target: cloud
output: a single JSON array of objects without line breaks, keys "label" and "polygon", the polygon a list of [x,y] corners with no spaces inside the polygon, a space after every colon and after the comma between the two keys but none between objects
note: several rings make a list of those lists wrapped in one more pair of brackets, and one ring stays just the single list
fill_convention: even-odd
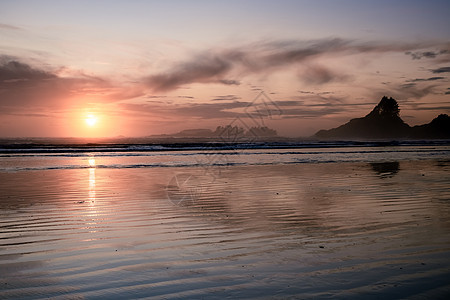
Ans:
[{"label": "cloud", "polygon": [[310,107],[299,108],[295,108],[287,109],[283,110],[283,114],[281,117],[282,119],[315,118],[319,118],[328,115],[336,114],[344,111],[346,110],[341,107],[327,106],[329,107],[325,107],[317,109],[313,109]]},{"label": "cloud", "polygon": [[329,69],[322,66],[316,65],[308,66],[304,71],[299,74],[299,76],[305,83],[312,84],[316,84],[320,85],[331,82],[344,82],[350,80],[351,77],[347,75],[334,72]]},{"label": "cloud", "polygon": [[427,79],[422,78],[418,78],[409,80],[406,81],[408,82],[417,82],[434,81],[444,79],[446,78],[444,77],[431,77],[429,78],[425,78]]},{"label": "cloud", "polygon": [[418,85],[415,83],[408,83],[404,84],[401,84],[400,87],[402,89],[406,89],[415,87]]},{"label": "cloud", "polygon": [[[119,86],[115,86],[107,80],[87,74],[81,71],[69,71],[63,68],[52,70],[46,70],[23,62],[16,58],[8,56],[0,56],[0,112],[5,113],[14,112],[18,110],[32,110],[38,107],[46,110],[58,108],[67,108],[68,105],[82,105],[83,102],[102,101],[110,102],[133,98],[143,95],[142,88],[134,87],[130,87],[124,88]],[[63,77],[58,74],[71,75]]]},{"label": "cloud", "polygon": [[442,67],[440,68],[429,70],[433,73],[438,74],[442,73],[446,73],[450,72],[450,67]]},{"label": "cloud", "polygon": [[236,101],[242,98],[235,95],[223,95],[221,96],[217,96],[211,100],[216,101]]},{"label": "cloud", "polygon": [[197,57],[188,62],[182,63],[175,67],[170,71],[166,73],[149,76],[143,81],[155,91],[166,91],[175,89],[182,85],[197,82],[219,82],[224,83],[225,79],[221,78],[224,75],[231,69],[231,62],[225,59],[215,55],[208,55],[206,54],[201,57]]},{"label": "cloud", "polygon": [[434,85],[430,85],[422,88],[414,87],[416,86],[405,87],[401,87],[395,91],[399,94],[399,98],[407,99],[411,98],[418,99],[422,98],[430,94],[435,94],[434,90],[435,86]]},{"label": "cloud", "polygon": [[422,51],[424,52],[419,51],[413,52],[409,51],[405,52],[406,55],[410,55],[411,56],[413,60],[419,60],[423,58],[426,58],[433,59],[440,55],[447,54],[450,52],[447,50],[441,50],[439,51]]},{"label": "cloud", "polygon": [[26,117],[47,117],[51,116],[49,114],[33,113],[11,113],[10,115]]},{"label": "cloud", "polygon": [[439,101],[435,102],[425,101],[403,101],[401,106],[405,109],[420,110],[420,111],[427,110],[443,111],[448,110],[450,109],[450,102],[445,102]]},{"label": "cloud", "polygon": [[423,87],[418,86],[417,83],[407,83],[396,86],[394,85],[387,85],[387,89],[381,89],[373,91],[372,89],[371,93],[375,99],[379,99],[383,96],[388,95],[398,100],[419,99],[431,94],[436,94],[435,87],[436,89],[436,85],[431,85]]},{"label": "cloud", "polygon": [[2,23],[0,23],[0,29],[11,30],[21,30],[21,28],[11,25]]},{"label": "cloud", "polygon": [[[362,53],[379,53],[412,51],[430,46],[423,43],[397,43],[361,42],[336,38],[322,40],[304,41],[289,40],[285,41],[271,41],[246,45],[239,47],[220,49],[211,49],[193,56],[189,59],[175,64],[164,72],[150,75],[144,78],[144,83],[154,91],[164,92],[176,89],[183,85],[197,83],[239,84],[241,77],[251,74],[257,74],[271,71],[281,68],[289,67],[296,64],[309,62],[313,59],[323,56],[341,56]],[[305,80],[309,79],[321,85],[335,80],[345,80],[349,78],[328,70],[324,67],[317,68],[310,70],[311,74],[306,74]]]},{"label": "cloud", "polygon": [[[220,102],[200,103],[184,103],[177,105],[169,105],[161,103],[146,103],[142,104],[134,103],[120,103],[119,106],[123,112],[153,116],[169,116],[184,119],[223,119],[248,118],[250,109],[255,106],[255,102],[245,101],[238,101],[234,95],[217,96],[215,99],[220,99],[224,100]],[[344,98],[334,97],[326,97],[318,95],[308,95],[291,100],[273,101],[281,112],[280,118],[286,119],[299,118],[308,118],[319,117],[343,112],[358,106],[373,106],[372,103],[357,104],[347,103]],[[258,115],[252,115],[257,119]]]},{"label": "cloud", "polygon": [[[246,102],[242,102],[234,101],[236,102],[194,103],[187,103],[179,105],[166,105],[154,103],[150,104],[123,103],[119,105],[122,109],[141,113],[145,113],[153,115],[161,115],[188,118],[214,119],[217,118],[233,118],[244,114],[243,109],[252,103]],[[239,108],[242,111],[232,111]]]},{"label": "cloud", "polygon": [[419,108],[422,112],[424,110],[439,111],[449,111],[450,109],[450,105],[446,105],[448,106],[422,106]]},{"label": "cloud", "polygon": [[240,81],[236,80],[232,80],[222,79],[217,82],[224,84],[225,85],[240,85]]},{"label": "cloud", "polygon": [[148,95],[145,97],[151,99],[158,98],[165,98],[168,96],[166,95]]},{"label": "cloud", "polygon": [[55,75],[45,71],[33,68],[26,64],[20,62],[16,60],[11,60],[11,58],[7,56],[2,56],[0,59],[0,82],[28,81],[29,80],[39,80],[52,79],[57,77]]}]

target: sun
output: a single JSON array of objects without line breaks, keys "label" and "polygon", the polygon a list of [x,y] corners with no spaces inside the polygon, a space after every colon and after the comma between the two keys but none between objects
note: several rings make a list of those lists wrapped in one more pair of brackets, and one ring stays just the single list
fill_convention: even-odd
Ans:
[{"label": "sun", "polygon": [[88,114],[85,119],[86,124],[90,127],[91,127],[95,126],[98,120],[96,116],[92,114]]}]

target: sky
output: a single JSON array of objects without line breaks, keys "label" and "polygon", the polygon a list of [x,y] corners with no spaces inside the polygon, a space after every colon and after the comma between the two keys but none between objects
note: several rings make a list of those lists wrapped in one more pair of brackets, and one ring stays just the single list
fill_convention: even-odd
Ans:
[{"label": "sky", "polygon": [[292,137],[309,136],[321,129],[329,129],[370,112],[383,96],[394,97],[398,102],[403,120],[411,125],[428,123],[440,113],[450,114],[450,17],[450,1],[383,1],[331,1],[194,1],[42,1],[0,0],[0,137],[94,137],[143,136],[174,133],[186,129],[206,128],[213,129],[230,124],[242,127],[267,126],[276,130],[279,135]]}]

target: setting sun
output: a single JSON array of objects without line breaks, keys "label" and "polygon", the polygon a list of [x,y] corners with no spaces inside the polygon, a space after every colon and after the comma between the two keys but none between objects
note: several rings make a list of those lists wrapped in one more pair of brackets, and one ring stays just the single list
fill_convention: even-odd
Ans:
[{"label": "setting sun", "polygon": [[89,113],[85,119],[86,124],[90,127],[91,127],[95,126],[98,120],[96,116],[91,114],[90,115]]}]

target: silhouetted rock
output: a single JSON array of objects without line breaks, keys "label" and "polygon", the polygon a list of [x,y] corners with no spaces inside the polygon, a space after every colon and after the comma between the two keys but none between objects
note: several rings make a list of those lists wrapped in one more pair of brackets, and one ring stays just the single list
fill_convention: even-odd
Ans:
[{"label": "silhouetted rock", "polygon": [[440,115],[427,124],[421,125],[416,126],[412,127],[412,137],[418,139],[446,139],[450,138],[450,117],[446,114],[440,114]]},{"label": "silhouetted rock", "polygon": [[399,115],[400,111],[396,100],[392,98],[383,97],[377,106],[365,117],[353,119],[347,123],[336,128],[328,130],[321,130],[316,133],[315,137],[323,139],[377,139],[400,138],[404,139],[411,138],[450,138],[449,119],[448,115],[441,115],[430,123],[425,125],[417,126],[412,128],[401,119]]}]

